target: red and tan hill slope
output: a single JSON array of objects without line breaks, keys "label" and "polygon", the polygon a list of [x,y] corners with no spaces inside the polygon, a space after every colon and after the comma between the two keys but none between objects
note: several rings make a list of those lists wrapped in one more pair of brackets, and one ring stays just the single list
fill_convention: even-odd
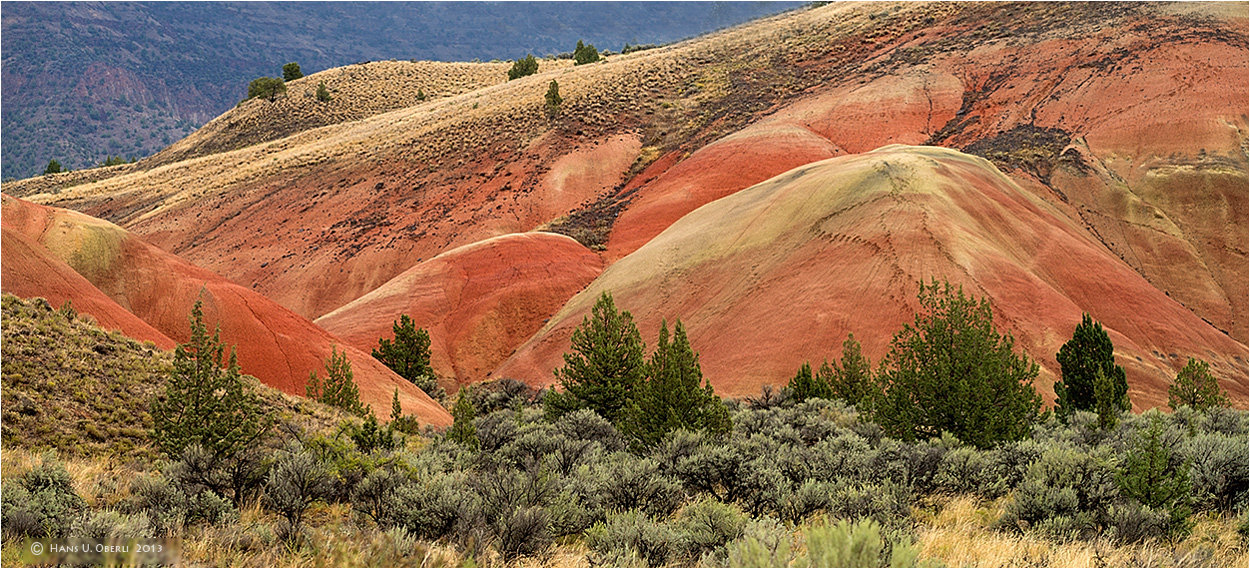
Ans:
[{"label": "red and tan hill slope", "polygon": [[913,319],[919,280],[944,277],[975,296],[990,298],[999,329],[1013,333],[1020,347],[1045,369],[1036,387],[1049,398],[1058,369],[1054,356],[1086,311],[1105,324],[1128,373],[1131,397],[1138,410],[1166,404],[1166,386],[1189,355],[1206,359],[1239,406],[1247,405],[1247,346],[1228,337],[1153,286],[1057,210],[1002,175],[987,161],[951,150],[928,147],[891,146],[872,152],[832,159],[799,168],[693,211],[635,252],[610,266],[495,373],[548,385],[574,330],[602,291],[612,291],[618,307],[631,311],[645,339],[653,341],[661,319],[683,319],[706,376],[722,395],[745,396],[791,375],[801,362],[840,355],[834,349],[852,331],[875,363],[885,354],[891,334]]},{"label": "red and tan hill slope", "polygon": [[[416,414],[422,422],[443,425],[451,423],[448,413],[425,394],[365,353],[347,345],[307,320],[257,294],[150,245],[113,224],[75,212],[41,206],[4,195],[2,216],[6,233],[10,231],[45,248],[113,300],[163,334],[181,343],[190,339],[187,315],[196,299],[203,299],[206,323],[220,326],[223,343],[235,346],[243,371],[282,391],[302,395],[310,370],[324,374],[323,363],[328,359],[334,346],[338,346],[352,363],[363,401],[385,416],[397,387],[405,412]],[[7,242],[3,252],[6,271],[11,259]],[[24,277],[42,282],[41,275]]]},{"label": "red and tan hill slope", "polygon": [[[901,143],[943,146],[991,160],[1067,233],[1113,261],[1086,271],[1121,271],[1096,276],[1115,283],[1135,274],[1159,297],[1226,336],[1184,344],[1225,358],[1228,342],[1247,343],[1248,268],[1247,21],[1244,6],[1123,3],[832,3],[666,47],[617,57],[600,64],[569,67],[355,120],[297,132],[285,138],[154,167],[119,168],[110,179],[68,187],[72,176],[4,184],[37,202],[72,208],[119,224],[166,250],[251,288],[304,317],[317,318],[362,297],[423,260],[482,240],[541,229],[563,232],[598,250],[607,264],[628,258],[696,209],[806,163]],[[914,301],[914,281],[894,290],[892,314],[865,343],[881,347]],[[1143,356],[1133,376],[1142,394],[1155,391],[1164,366]],[[269,135],[205,131],[194,143],[211,150],[234,148],[232,140]],[[1171,349],[1118,323],[1112,326],[1143,354],[1156,349],[1170,360]],[[1064,290],[1070,310],[1099,312],[1102,301]],[[545,110],[542,96],[553,79],[565,100],[555,117]],[[650,284],[656,295],[683,289],[684,272]],[[1075,321],[1044,320],[1053,338],[1068,336]],[[903,259],[924,241],[892,241]],[[766,378],[764,372],[742,381],[780,383],[790,371]],[[235,117],[270,108],[258,101],[242,106]],[[1007,236],[978,236],[1010,250]],[[976,281],[986,294],[1012,294]],[[834,346],[841,338],[821,337],[810,342]],[[713,316],[683,311],[692,321]],[[467,349],[449,338],[453,354]]]},{"label": "red and tan hill slope", "polygon": [[0,265],[0,291],[26,298],[42,297],[58,308],[68,301],[79,312],[91,315],[103,329],[118,331],[134,339],[153,342],[159,348],[167,350],[175,348],[174,341],[119,305],[84,278],[38,243],[34,243],[21,233],[8,227],[6,215],[0,228],[2,240],[3,261]]},{"label": "red and tan hill slope", "polygon": [[562,305],[600,274],[603,264],[598,256],[567,236],[548,233],[510,234],[461,247],[420,263],[357,300],[316,320],[317,324],[361,350],[368,351],[377,346],[379,338],[393,338],[392,324],[402,313],[412,317],[416,326],[427,329],[431,336],[432,366],[453,394],[458,385],[488,379],[492,371],[543,325]]},{"label": "red and tan hill slope", "polygon": [[[320,316],[374,289],[421,259],[489,237],[527,231],[568,216],[591,228],[554,225],[581,237],[621,220],[608,241],[608,260],[620,258],[693,208],[829,152],[864,152],[888,143],[931,143],[988,157],[1025,187],[1063,210],[1157,287],[1241,342],[1247,341],[1246,165],[1247,27],[1244,11],[1123,3],[921,3],[835,4],[770,19],[665,48],[616,57],[607,63],[565,68],[354,121],[300,132],[287,138],[52,192],[34,182],[15,185],[14,191],[48,191],[35,200],[77,209],[123,225],[173,253],[251,287],[308,318]],[[571,161],[594,166],[594,183],[560,185],[556,165]],[[555,78],[566,101],[556,119],[545,115],[542,94]],[[710,143],[720,140],[724,154],[738,141],[731,164],[719,159]],[[720,171],[740,172],[737,183]]]}]

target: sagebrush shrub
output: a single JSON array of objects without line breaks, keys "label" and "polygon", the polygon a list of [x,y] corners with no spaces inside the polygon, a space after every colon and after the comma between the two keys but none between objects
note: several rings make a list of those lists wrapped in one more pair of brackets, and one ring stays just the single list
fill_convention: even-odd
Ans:
[{"label": "sagebrush shrub", "polygon": [[664,566],[680,553],[681,538],[669,525],[658,522],[637,509],[616,513],[609,513],[605,521],[597,524],[584,533],[585,544],[595,554],[591,556],[592,564],[601,565],[629,566],[630,559],[637,559],[652,567]]},{"label": "sagebrush shrub", "polygon": [[1190,475],[1195,507],[1200,510],[1217,511],[1230,511],[1245,510],[1250,496],[1250,475],[1246,465],[1250,463],[1250,451],[1245,436],[1230,436],[1211,432],[1199,434],[1183,443],[1179,449],[1180,456],[1191,465]]},{"label": "sagebrush shrub", "polygon": [[89,511],[75,521],[69,534],[76,538],[105,542],[113,540],[138,539],[151,538],[156,536],[156,532],[149,522],[147,515],[142,512],[132,515],[126,515],[114,510]]},{"label": "sagebrush shrub", "polygon": [[6,534],[57,538],[66,536],[75,520],[87,507],[85,500],[75,491],[69,474],[62,463],[49,453],[41,456],[41,462],[15,480],[10,480],[5,486],[2,496],[2,520],[0,524]]},{"label": "sagebrush shrub", "polygon": [[287,538],[294,538],[301,530],[304,513],[314,501],[323,499],[331,489],[331,480],[329,471],[318,461],[312,453],[296,445],[280,455],[268,476],[265,488],[265,496],[266,504],[285,518],[287,524],[284,528]]},{"label": "sagebrush shrub", "polygon": [[529,507],[517,507],[511,513],[501,516],[494,525],[498,551],[507,559],[512,559],[518,556],[533,554],[548,546],[552,541],[550,527],[550,518],[548,512],[542,507],[533,506]]},{"label": "sagebrush shrub", "polygon": [[601,467],[599,490],[600,500],[606,510],[625,510],[638,509],[650,515],[663,517],[678,509],[684,498],[680,484],[673,478],[660,472],[659,465],[654,459],[636,457],[626,452],[618,452],[607,456]]},{"label": "sagebrush shrub", "polygon": [[705,554],[722,550],[725,544],[741,537],[748,518],[737,508],[708,498],[704,498],[685,507],[676,521],[675,528],[680,535],[687,559],[698,559]]},{"label": "sagebrush shrub", "polygon": [[807,552],[794,561],[793,567],[915,567],[920,548],[910,543],[883,540],[881,527],[872,520],[861,520],[854,523],[843,521],[833,524],[821,524],[810,526],[803,531],[807,546]]}]

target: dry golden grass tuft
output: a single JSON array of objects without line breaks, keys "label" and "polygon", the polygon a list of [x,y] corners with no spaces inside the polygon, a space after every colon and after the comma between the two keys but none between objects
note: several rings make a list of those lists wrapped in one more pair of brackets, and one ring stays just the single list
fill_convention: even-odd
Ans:
[{"label": "dry golden grass tuft", "polygon": [[989,504],[970,496],[958,496],[937,504],[937,510],[918,513],[918,533],[922,559],[933,558],[951,567],[1245,567],[1250,560],[1247,556],[1246,541],[1237,531],[1238,519],[1221,516],[1209,517],[1199,516],[1191,536],[1177,544],[1152,540],[1137,544],[1120,544],[1101,539],[1090,542],[1081,541],[1059,543],[1030,534],[1012,534],[991,529],[992,524],[1000,517],[1009,497]]}]

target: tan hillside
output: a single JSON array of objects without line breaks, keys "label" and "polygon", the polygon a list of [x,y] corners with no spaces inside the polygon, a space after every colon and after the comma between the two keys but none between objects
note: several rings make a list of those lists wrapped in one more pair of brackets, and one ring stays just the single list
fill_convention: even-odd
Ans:
[{"label": "tan hillside", "polygon": [[[896,144],[943,146],[988,159],[1062,225],[1070,238],[1094,246],[1103,280],[1119,282],[1124,269],[1142,280],[1165,307],[1179,307],[1217,332],[1176,340],[1176,349],[1126,333],[1144,354],[1207,350],[1218,360],[1247,341],[1247,218],[1247,20],[1244,10],[1124,3],[837,3],[779,16],[667,47],[614,57],[603,63],[554,69],[529,77],[319,128],[299,110],[323,74],[386,71],[400,63],[349,67],[300,80],[286,102],[251,101],[218,120],[267,128],[262,133],[206,130],[186,142],[212,152],[285,130],[265,121],[262,111],[290,107],[291,136],[144,170],[132,167],[109,179],[59,189],[39,180],[4,185],[38,202],[76,209],[124,226],[158,246],[256,291],[307,318],[319,318],[360,298],[428,258],[499,236],[542,229],[567,233],[600,253],[609,270],[697,209],[804,164]],[[1099,299],[1068,290],[1063,296],[1075,311],[1097,312]],[[1164,362],[1145,365],[1139,390],[1156,393]],[[542,97],[554,78],[565,101],[554,117],[546,111]],[[649,285],[660,290],[702,286],[693,275],[684,274]],[[888,314],[909,313],[910,293],[892,298]],[[836,346],[841,331],[828,329],[812,342]],[[551,369],[528,368],[526,381],[544,383]],[[1048,333],[1063,337],[1073,325],[1052,321]],[[992,240],[1012,250],[1010,231]],[[347,96],[335,100],[366,116]],[[778,383],[789,373],[752,379]],[[670,315],[696,320],[697,311]]]}]

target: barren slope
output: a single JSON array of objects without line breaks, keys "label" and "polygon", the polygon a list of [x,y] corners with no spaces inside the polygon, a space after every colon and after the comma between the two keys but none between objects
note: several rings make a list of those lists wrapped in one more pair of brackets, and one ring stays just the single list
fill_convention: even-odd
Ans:
[{"label": "barren slope", "polygon": [[379,338],[393,338],[392,323],[405,313],[413,318],[416,327],[428,329],[431,339],[432,365],[452,394],[460,385],[483,380],[520,345],[531,337],[565,302],[600,274],[603,265],[599,257],[569,237],[547,233],[529,233],[503,236],[461,247],[420,263],[357,300],[316,320],[316,324],[365,352],[377,347]]},{"label": "barren slope", "polygon": [[1134,407],[1143,409],[1166,404],[1166,385],[1189,356],[1205,358],[1239,406],[1246,405],[1247,381],[1246,345],[1229,338],[1153,286],[1057,210],[1022,189],[982,159],[933,147],[890,146],[873,152],[836,158],[802,167],[694,210],[635,252],[610,266],[495,373],[547,386],[574,329],[602,291],[612,291],[618,307],[632,311],[645,340],[653,341],[661,319],[682,318],[708,378],[723,396],[756,394],[760,385],[783,381],[803,362],[837,356],[835,349],[850,331],[863,342],[864,351],[875,363],[885,354],[891,334],[913,318],[918,281],[931,278],[948,279],[973,295],[990,298],[999,330],[1013,333],[1019,346],[1045,369],[1036,387],[1049,398],[1058,369],[1054,356],[1086,311],[1104,324],[1116,347],[1117,361],[1127,369]]},{"label": "barren slope", "polygon": [[[607,63],[564,69],[231,152],[39,196],[35,200],[79,209],[122,224],[169,250],[258,290],[308,318],[324,314],[379,286],[422,258],[493,236],[533,229],[547,223],[591,245],[608,240],[608,259],[625,255],[692,208],[830,152],[863,152],[884,144],[929,142],[988,157],[1029,189],[1062,209],[1156,286],[1237,339],[1246,342],[1246,207],[1246,19],[1234,11],[1173,13],[1168,5],[1085,4],[884,4],[836,4],[772,19],[670,47],[618,57]],[[570,159],[596,165],[598,183],[559,188],[551,174],[556,164]],[[558,79],[566,101],[559,118],[546,118],[541,97],[551,79]],[[226,137],[205,132],[200,144],[229,148]],[[749,129],[721,142],[726,161],[708,144],[745,128]],[[1205,187],[1200,198],[1185,197],[1185,187]],[[264,108],[265,101],[253,101],[240,110]]]},{"label": "barren slope", "polygon": [[[941,145],[987,158],[1009,176],[1068,238],[1089,244],[1104,280],[1147,283],[1146,296],[1183,309],[1224,336],[1197,335],[1185,340],[1222,358],[1247,341],[1247,63],[1245,11],[1126,3],[921,3],[835,4],[775,18],[665,48],[612,58],[606,63],[562,69],[357,120],[306,130],[282,139],[152,168],[121,168],[113,179],[67,187],[73,176],[12,184],[38,201],[71,207],[117,222],[167,250],[246,285],[308,318],[324,315],[363,296],[425,259],[484,240],[539,228],[568,234],[602,253],[608,264],[639,250],[677,220],[705,205],[802,164],[895,143]],[[909,317],[919,267],[880,309],[896,316],[863,341],[882,347],[898,322]],[[459,344],[471,336],[449,336],[447,353],[497,357],[516,336],[483,349]],[[206,148],[233,148],[226,140],[263,139],[267,133],[221,131],[196,139]],[[1143,356],[1134,380],[1150,393],[1166,367]],[[1173,358],[1156,337],[1131,334],[1115,328],[1142,353],[1154,350]],[[565,100],[557,116],[546,114],[542,96],[554,78]],[[246,125],[261,125],[266,102],[255,101],[236,110]],[[688,273],[676,273],[649,285],[659,295],[682,289]],[[1038,322],[1054,339],[1071,335],[1066,315]],[[1063,289],[1069,305],[1094,312],[1100,301]],[[485,364],[456,367],[457,354],[442,369],[476,379]],[[407,290],[438,285],[448,277],[428,269]],[[377,66],[372,81],[402,81],[396,67]],[[782,383],[792,369],[771,376],[761,372],[746,383]],[[902,257],[926,241],[893,241]],[[1009,236],[980,236],[1010,250]],[[803,265],[791,284],[805,291]],[[851,292],[867,287],[839,274]],[[538,383],[551,369],[526,371]],[[1034,347],[1044,363],[1054,350]],[[373,324],[356,322],[341,327],[362,330]]]},{"label": "barren slope", "polygon": [[[206,323],[220,326],[223,343],[235,346],[242,370],[268,385],[293,394],[302,395],[310,372],[315,370],[324,375],[323,363],[336,345],[348,354],[363,401],[385,416],[396,388],[406,412],[417,414],[424,423],[450,424],[450,415],[426,395],[365,353],[350,347],[307,320],[257,294],[150,245],[113,224],[70,211],[40,206],[4,195],[3,216],[6,228],[40,244],[127,310],[178,343],[188,341],[190,333],[187,316],[196,299],[203,300]],[[5,246],[5,266],[9,261],[9,248]]]}]

